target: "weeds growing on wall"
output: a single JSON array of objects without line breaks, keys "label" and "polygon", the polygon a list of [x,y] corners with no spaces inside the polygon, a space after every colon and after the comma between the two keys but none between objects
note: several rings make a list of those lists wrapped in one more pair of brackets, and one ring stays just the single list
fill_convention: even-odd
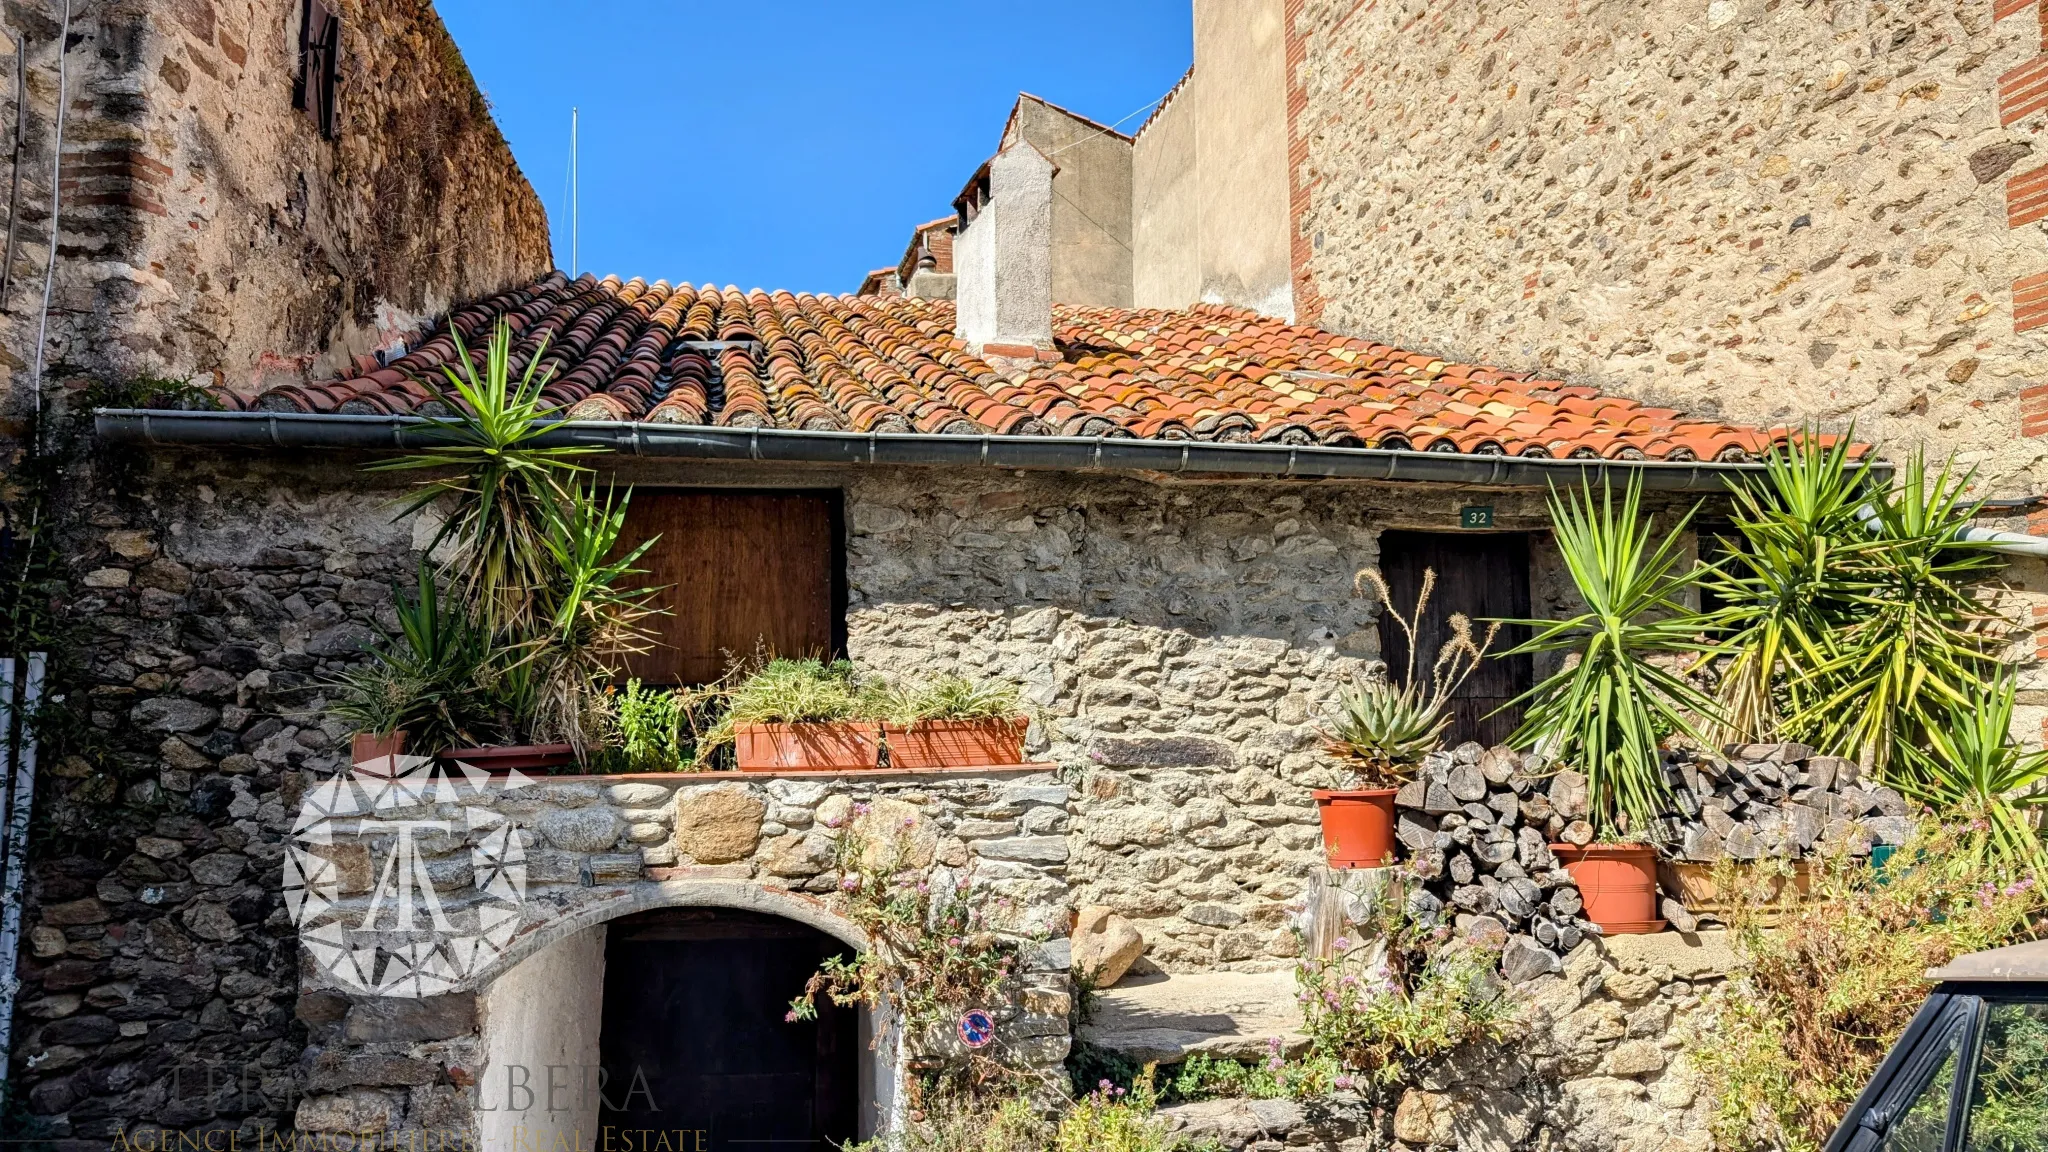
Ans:
[{"label": "weeds growing on wall", "polygon": [[1691,1057],[1709,1081],[1715,1107],[1713,1127],[1721,1146],[1815,1152],[1825,1141],[1926,997],[1925,972],[1963,954],[2035,938],[2043,931],[2044,890],[2024,869],[1967,849],[1984,828],[1927,825],[1879,871],[1864,858],[1844,855],[1810,861],[1810,892],[1788,908],[1766,902],[1780,877],[1723,867],[1715,884],[1736,895],[1730,926],[1743,966],[1720,1004],[1718,1021],[1693,1044]]},{"label": "weeds growing on wall", "polygon": [[840,880],[836,903],[839,913],[862,930],[870,945],[851,958],[829,957],[790,1005],[788,1020],[814,1019],[821,996],[840,1006],[858,1005],[878,1014],[886,1005],[913,1064],[926,1070],[913,1095],[981,1100],[1018,1090],[1016,1072],[992,1056],[968,1050],[962,1059],[946,1061],[939,1054],[960,1014],[972,1008],[999,1010],[1008,1003],[1019,966],[1018,943],[989,929],[981,908],[987,897],[970,892],[966,881],[936,877],[915,857],[918,839],[913,817],[901,827],[882,827],[867,805],[855,805],[851,818],[839,829],[835,864]]}]

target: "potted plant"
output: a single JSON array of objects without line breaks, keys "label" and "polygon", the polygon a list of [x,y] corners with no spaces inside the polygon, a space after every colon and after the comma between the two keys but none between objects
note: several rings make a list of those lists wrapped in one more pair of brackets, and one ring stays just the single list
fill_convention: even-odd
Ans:
[{"label": "potted plant", "polygon": [[943,676],[914,689],[890,688],[881,689],[882,738],[892,768],[970,767],[1023,764],[1023,741],[1030,722],[1021,712],[1020,694],[1014,686],[980,683],[958,676]]},{"label": "potted plant", "polygon": [[[551,403],[540,395],[547,381],[540,349],[529,357],[523,375],[513,375],[511,329],[501,320],[482,356],[472,357],[457,335],[457,367],[441,367],[447,388],[426,384],[450,415],[429,420],[427,447],[371,467],[375,470],[433,472],[402,505],[401,514],[437,510],[442,523],[426,551],[444,549],[439,568],[455,596],[435,626],[463,642],[432,679],[436,692],[462,697],[462,705],[433,736],[413,728],[412,741],[446,759],[496,771],[549,768],[587,761],[609,727],[605,694],[621,654],[645,650],[650,640],[641,627],[656,588],[632,586],[636,560],[653,541],[623,551],[618,545],[631,493],[601,492],[577,459],[595,448],[539,445]],[[518,742],[504,745],[485,742],[492,736]],[[422,568],[423,593],[434,582]]]},{"label": "potted plant", "polygon": [[1605,935],[1646,934],[1662,931],[1667,922],[1658,919],[1657,852],[1652,844],[1617,833],[1610,828],[1601,838],[1583,845],[1552,843],[1550,847],[1581,893],[1584,917],[1600,927]]},{"label": "potted plant", "polygon": [[848,662],[777,657],[723,691],[728,709],[723,719],[705,736],[703,751],[730,741],[738,768],[744,772],[871,769],[879,766],[880,724],[865,718],[870,711]]},{"label": "potted plant", "polygon": [[1659,749],[1666,733],[1683,733],[1705,744],[1700,725],[1716,720],[1716,705],[1670,666],[1676,658],[1718,653],[1719,647],[1701,638],[1700,617],[1685,603],[1685,594],[1707,571],[1688,564],[1678,545],[1695,506],[1666,533],[1642,513],[1640,479],[1632,479],[1620,507],[1605,483],[1597,501],[1589,483],[1581,492],[1550,493],[1550,510],[1559,549],[1587,610],[1566,620],[1524,620],[1535,632],[1512,652],[1561,653],[1568,657],[1557,671],[1516,700],[1527,706],[1523,724],[1509,740],[1518,747],[1533,748],[1585,776],[1588,814],[1601,835],[1594,843],[1550,845],[1580,888],[1588,918],[1609,934],[1660,930],[1656,912],[1656,852],[1641,839],[1670,798]]},{"label": "potted plant", "polygon": [[479,684],[487,646],[461,613],[447,611],[431,571],[422,563],[413,596],[399,596],[394,610],[401,628],[371,652],[371,662],[329,681],[328,713],[358,726],[350,742],[353,764],[402,753],[408,745],[435,749],[475,739],[472,733],[489,725],[490,702]]},{"label": "potted plant", "polygon": [[1365,568],[1354,578],[1354,590],[1361,593],[1368,584],[1377,592],[1382,608],[1408,636],[1408,656],[1403,682],[1398,686],[1386,679],[1368,679],[1350,686],[1341,693],[1339,714],[1326,737],[1326,749],[1351,770],[1354,788],[1314,790],[1327,860],[1331,868],[1374,868],[1392,864],[1396,842],[1394,801],[1400,786],[1411,778],[1424,757],[1439,746],[1451,722],[1449,700],[1483,658],[1498,632],[1497,624],[1482,641],[1475,640],[1469,618],[1455,613],[1448,620],[1449,636],[1429,669],[1427,688],[1416,680],[1416,637],[1437,576],[1427,568],[1413,609],[1405,617],[1393,604],[1391,591],[1377,568]]}]

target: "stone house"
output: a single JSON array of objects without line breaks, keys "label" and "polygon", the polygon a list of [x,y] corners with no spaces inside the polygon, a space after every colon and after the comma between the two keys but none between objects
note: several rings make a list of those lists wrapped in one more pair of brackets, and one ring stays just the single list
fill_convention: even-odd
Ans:
[{"label": "stone house", "polygon": [[[1443,571],[1437,612],[1548,616],[1570,598],[1542,516],[1547,485],[1639,474],[1664,512],[1712,495],[1772,434],[1517,370],[1456,362],[1253,310],[1291,282],[1261,279],[1254,226],[1212,253],[1234,302],[1140,307],[1066,299],[1053,185],[1090,154],[1034,135],[1073,129],[1070,113],[1022,104],[1001,151],[963,191],[951,231],[922,228],[895,274],[904,294],[839,297],[567,277],[546,271],[546,225],[427,7],[393,3],[114,10],[70,53],[100,136],[143,149],[60,221],[67,242],[108,213],[105,259],[56,262],[50,364],[64,383],[195,377],[214,406],[107,407],[48,495],[64,564],[62,702],[84,736],[46,768],[11,1057],[21,1106],[67,1152],[175,1133],[367,1134],[390,1146],[471,1134],[486,1147],[588,1142],[599,1123],[854,1135],[886,1125],[902,1096],[883,1021],[848,1012],[792,1034],[776,1015],[809,965],[864,940],[832,907],[832,830],[865,809],[909,829],[933,876],[969,882],[999,926],[1029,939],[1018,999],[997,1022],[998,1042],[1018,1063],[1050,1070],[1070,1052],[1075,1007],[1064,936],[1078,907],[1112,907],[1143,931],[1151,974],[1272,980],[1299,948],[1291,916],[1322,859],[1309,788],[1335,781],[1317,735],[1339,686],[1391,652],[1380,606],[1354,593],[1352,573],[1378,563],[1400,590]],[[602,471],[634,486],[635,531],[662,534],[649,565],[672,586],[664,646],[634,670],[657,683],[704,679],[730,650],[832,651],[885,675],[951,672],[1020,684],[1039,715],[1022,770],[769,777],[559,778],[447,801],[461,816],[518,829],[529,851],[521,915],[494,961],[430,997],[369,996],[335,978],[295,927],[286,869],[304,807],[346,764],[346,728],[322,714],[323,686],[387,629],[433,525],[391,513],[400,482],[361,471],[436,408],[408,373],[428,374],[503,320],[549,369],[566,441],[608,447]],[[1454,1145],[1460,1108],[1513,1116],[1504,1147],[1632,1113],[1527,1103],[1574,1092],[1648,1109],[1659,1141],[1697,1138],[1698,1106],[1666,1059],[1673,1013],[1714,970],[1654,948],[1639,955],[1580,953],[1545,991],[1560,1020],[1609,1048],[1566,1055],[1511,1103],[1460,1080],[1408,1110],[1404,1141]],[[651,1119],[586,1076],[616,1062],[698,1067],[735,1051],[763,1058],[648,1093],[727,1110]],[[1459,737],[1497,738],[1493,709],[1544,669],[1503,664],[1462,701]],[[422,836],[418,856],[435,890],[476,887],[478,842]],[[1188,184],[1191,206],[1255,200],[1282,168],[1246,162],[1236,192]],[[393,847],[334,861],[337,892],[364,901]],[[16,50],[42,53],[29,88],[54,93],[59,28],[34,26]],[[1197,74],[1138,140],[1210,97]],[[33,427],[37,392],[11,362],[10,408]],[[421,117],[438,117],[439,157],[406,149]],[[1237,51],[1264,51],[1282,26],[1256,17]],[[34,362],[18,315],[3,338],[20,365]],[[333,87],[292,100],[331,60]]]},{"label": "stone house", "polygon": [[[918,296],[811,296],[549,275],[463,305],[403,339],[404,352],[319,382],[210,390],[221,409],[101,409],[97,468],[133,469],[78,529],[76,614],[93,620],[91,715],[139,772],[126,797],[166,813],[108,859],[54,860],[38,879],[22,1048],[30,1104],[84,1142],[149,1123],[407,1135],[452,1130],[574,1135],[631,1119],[630,1103],[588,1094],[521,1096],[507,1070],[709,1060],[693,1039],[716,1011],[731,1051],[771,1051],[801,968],[861,938],[832,908],[831,831],[856,802],[914,827],[934,876],[966,881],[993,902],[997,925],[1032,938],[1020,1001],[996,1025],[1003,1049],[1023,1064],[1053,1069],[1069,1053],[1072,1004],[1063,940],[1076,908],[1112,907],[1144,933],[1148,972],[1282,977],[1299,947],[1291,911],[1321,858],[1310,788],[1338,780],[1318,737],[1338,688],[1389,651],[1378,604],[1354,593],[1353,573],[1375,563],[1408,595],[1431,566],[1443,574],[1436,613],[1551,615],[1570,595],[1543,528],[1547,485],[1640,474],[1665,510],[1712,494],[1769,443],[1769,435],[1493,368],[1455,364],[1219,305],[1156,311],[1051,304],[1050,163],[1026,143],[1000,153],[968,191],[952,255],[962,305]],[[724,774],[552,780],[474,802],[529,838],[524,919],[497,961],[434,998],[368,997],[289,957],[293,935],[276,883],[308,788],[343,766],[346,729],[320,715],[321,684],[374,639],[433,528],[390,513],[399,483],[360,471],[438,402],[415,382],[505,321],[520,365],[541,357],[570,441],[608,447],[603,473],[633,485],[633,530],[661,536],[646,564],[667,585],[664,640],[634,671],[657,683],[715,677],[728,650],[841,651],[863,668],[910,679],[941,671],[1018,684],[1039,714],[1025,769],[736,778]],[[847,1015],[788,1063],[745,1072],[815,1105],[797,1136],[875,1131],[901,1100],[883,1022]],[[178,1043],[181,1066],[255,1067],[254,1087],[196,1100],[124,1044],[158,1037]],[[728,1131],[772,1108],[726,1076],[651,1085],[672,1108],[710,1108]],[[1499,739],[1505,721],[1489,715],[1541,670],[1504,661],[1462,699],[1458,738]],[[459,837],[422,849],[429,872],[457,890],[474,877]],[[371,856],[341,866],[342,896],[372,888]]]}]

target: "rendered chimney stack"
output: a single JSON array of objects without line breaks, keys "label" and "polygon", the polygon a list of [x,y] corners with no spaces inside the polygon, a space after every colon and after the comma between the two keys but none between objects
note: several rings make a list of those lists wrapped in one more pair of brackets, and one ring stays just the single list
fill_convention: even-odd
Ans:
[{"label": "rendered chimney stack", "polygon": [[958,334],[974,353],[986,359],[1056,359],[1051,330],[1052,267],[1051,260],[1053,163],[1029,144],[1019,141],[1005,148],[980,169],[954,203],[960,222],[953,249]]}]

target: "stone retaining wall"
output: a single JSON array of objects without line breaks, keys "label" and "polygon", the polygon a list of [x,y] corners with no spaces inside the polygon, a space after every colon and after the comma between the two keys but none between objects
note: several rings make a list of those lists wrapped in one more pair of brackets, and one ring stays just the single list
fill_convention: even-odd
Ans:
[{"label": "stone retaining wall", "polygon": [[1229,1150],[1299,1148],[1376,1152],[1383,1149],[1456,1149],[1460,1152],[1509,1152],[1513,1149],[1568,1150],[1572,1152],[1706,1152],[1714,1146],[1707,1127],[1713,1108],[1684,1049],[1697,1030],[1711,1028],[1713,1005],[1735,960],[1720,932],[1691,936],[1669,933],[1584,942],[1565,959],[1560,972],[1539,977],[1519,990],[1528,998],[1524,1034],[1499,1050],[1470,1049],[1420,1075],[1418,1083],[1377,1101],[1341,1092],[1330,1102],[1216,1100],[1167,1108],[1168,1123],[1189,1140],[1212,1138]]},{"label": "stone retaining wall", "polygon": [[[316,967],[297,1011],[310,1028],[308,1097],[296,1107],[296,1128],[303,1133],[376,1133],[399,1146],[416,1146],[471,1127],[478,1085],[503,1082],[482,1056],[488,1022],[476,1010],[478,991],[549,943],[630,912],[677,906],[740,907],[796,919],[847,939],[859,932],[838,915],[837,841],[852,827],[873,844],[894,843],[933,886],[966,883],[994,928],[1020,941],[1023,963],[1008,1010],[998,1012],[995,1050],[1014,1065],[1053,1078],[1068,1052],[1070,997],[1065,933],[1070,913],[1064,873],[1072,791],[1049,772],[1012,770],[988,775],[858,773],[840,778],[769,779],[734,775],[545,780],[522,788],[493,784],[438,803],[378,809],[385,821],[434,817],[471,830],[463,835],[412,837],[459,927],[464,893],[473,884],[472,851],[497,827],[465,819],[465,806],[496,812],[526,837],[526,889],[521,921],[502,957],[477,979],[445,995],[411,1000],[349,994]],[[373,885],[372,860],[384,861],[391,847],[388,834],[317,850],[340,865],[339,919],[359,919]]]}]

